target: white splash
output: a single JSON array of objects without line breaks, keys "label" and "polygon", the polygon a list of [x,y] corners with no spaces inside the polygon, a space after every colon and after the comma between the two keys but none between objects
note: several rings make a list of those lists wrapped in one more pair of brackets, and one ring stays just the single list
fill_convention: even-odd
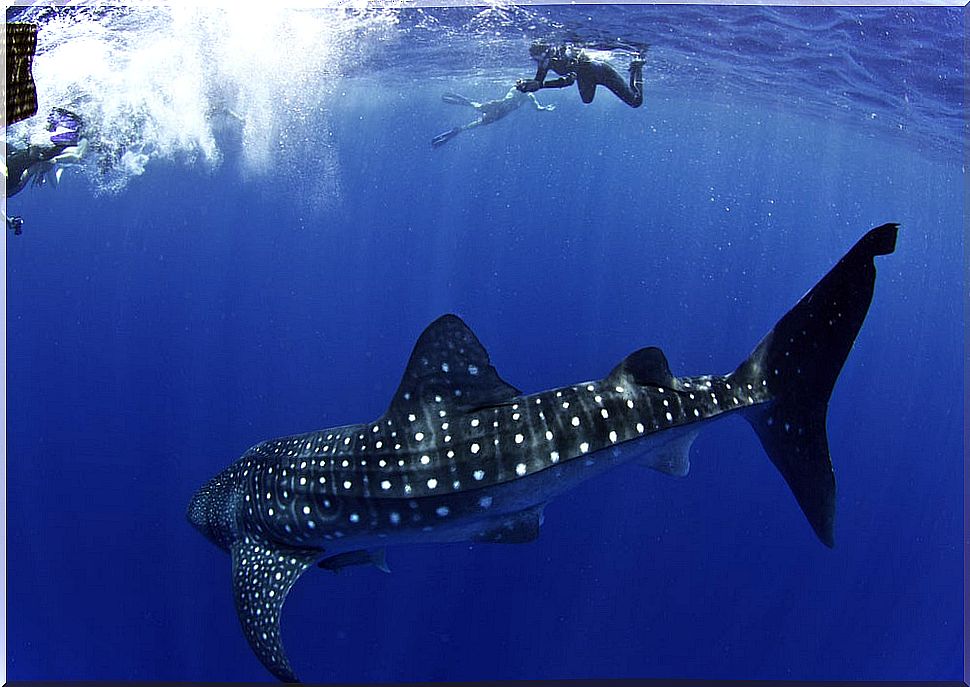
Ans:
[{"label": "white splash", "polygon": [[33,72],[38,87],[39,115],[7,132],[12,141],[30,135],[30,129],[43,125],[46,112],[56,105],[77,112],[83,119],[91,147],[84,167],[96,192],[118,192],[158,159],[213,169],[224,161],[226,149],[237,150],[241,173],[248,178],[266,175],[292,182],[310,163],[318,192],[336,193],[338,166],[331,138],[329,107],[340,95],[339,78],[381,41],[392,37],[396,18],[392,10],[274,8],[270,3],[256,11],[245,2],[238,7],[196,8],[185,6],[128,9],[96,18],[88,15],[62,15],[45,22],[41,28]]}]

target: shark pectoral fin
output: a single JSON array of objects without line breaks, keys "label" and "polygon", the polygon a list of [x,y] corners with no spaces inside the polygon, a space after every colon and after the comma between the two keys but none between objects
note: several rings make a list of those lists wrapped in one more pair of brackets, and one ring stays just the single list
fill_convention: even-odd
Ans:
[{"label": "shark pectoral fin", "polygon": [[696,429],[692,431],[685,431],[678,436],[672,437],[670,441],[659,447],[652,450],[636,462],[650,468],[673,476],[682,477],[688,474],[690,466],[689,454],[693,442],[699,433]]},{"label": "shark pectoral fin", "polygon": [[519,513],[515,513],[500,519],[490,521],[487,527],[477,534],[471,537],[471,541],[482,543],[495,543],[514,544],[529,543],[538,538],[540,527],[544,518],[541,506]]},{"label": "shark pectoral fin", "polygon": [[234,543],[232,547],[233,579],[234,596],[237,613],[247,640],[262,664],[278,679],[285,682],[299,682],[293,672],[283,650],[280,632],[280,613],[287,594],[296,580],[319,556],[320,551],[282,548],[245,536]]},{"label": "shark pectoral fin", "polygon": [[521,394],[519,390],[502,380],[491,363],[487,352],[474,334],[460,318],[454,315],[444,315],[427,327],[416,342],[402,380],[387,412],[388,417],[412,413],[415,408],[433,400],[444,408],[460,410],[502,403]]}]

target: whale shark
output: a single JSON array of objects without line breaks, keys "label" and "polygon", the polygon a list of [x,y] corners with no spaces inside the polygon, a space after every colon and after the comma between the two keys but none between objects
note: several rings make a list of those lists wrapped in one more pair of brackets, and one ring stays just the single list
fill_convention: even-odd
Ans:
[{"label": "whale shark", "polygon": [[825,424],[830,396],[872,302],[876,272],[874,258],[895,251],[898,225],[890,223],[869,230],[774,327],[737,368],[728,373],[675,377],[662,350],[650,346],[631,353],[604,377],[533,393],[524,393],[501,378],[481,342],[460,318],[449,313],[432,322],[418,338],[387,412],[373,420],[259,442],[198,490],[186,513],[192,525],[231,556],[234,603],[246,639],[263,665],[282,682],[298,681],[281,644],[280,615],[288,591],[304,571],[316,564],[334,573],[350,566],[373,565],[386,571],[385,547],[428,542],[526,543],[538,537],[546,503],[580,483],[622,463],[634,461],[671,475],[687,475],[691,442],[710,422],[737,413],[752,425],[769,459],[783,476],[817,538],[828,547],[834,546],[835,480]]}]

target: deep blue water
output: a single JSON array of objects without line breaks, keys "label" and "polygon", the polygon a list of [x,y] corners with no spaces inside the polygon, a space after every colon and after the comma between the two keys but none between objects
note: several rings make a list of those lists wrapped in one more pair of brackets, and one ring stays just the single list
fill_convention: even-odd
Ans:
[{"label": "deep blue water", "polygon": [[[963,670],[963,190],[966,182],[961,155],[962,9],[587,8],[504,8],[504,18],[471,10],[427,11],[340,36],[351,63],[328,62],[318,90],[290,88],[316,82],[313,74],[282,74],[261,90],[242,76],[214,98],[264,128],[252,131],[230,120],[211,133],[192,113],[210,104],[178,89],[193,75],[191,59],[146,72],[134,46],[126,73],[146,78],[158,100],[81,93],[68,78],[49,88],[83,110],[103,144],[82,170],[69,170],[57,189],[28,189],[8,202],[26,220],[24,236],[7,238],[7,672],[9,679],[268,680],[241,634],[233,606],[229,558],[186,523],[185,508],[194,490],[259,440],[377,417],[388,405],[416,337],[438,314],[458,312],[479,336],[503,378],[528,392],[605,375],[625,354],[646,344],[663,347],[676,375],[728,372],[868,228],[890,221],[902,224],[897,252],[880,259],[873,305],[833,394],[827,423],[838,489],[835,549],[820,545],[747,423],[735,418],[713,424],[694,444],[691,474],[679,480],[635,465],[624,466],[549,504],[539,540],[518,546],[460,544],[389,549],[390,576],[371,568],[307,572],[289,594],[282,631],[291,662],[305,681],[367,681],[621,677],[852,679],[958,679]],[[645,107],[633,111],[603,91],[586,107],[573,89],[538,94],[556,112],[521,111],[432,151],[430,138],[474,115],[439,101],[444,90],[484,99],[503,96],[510,79],[531,76],[525,48],[535,34],[612,36],[625,27],[651,43]],[[80,37],[55,24],[48,60]],[[237,73],[215,48],[207,68]],[[123,150],[141,154],[140,165],[107,156]],[[142,31],[135,15],[111,30]],[[119,135],[119,112],[139,126]],[[835,55],[828,72],[816,63],[822,53]],[[44,59],[35,68],[44,103]]]}]

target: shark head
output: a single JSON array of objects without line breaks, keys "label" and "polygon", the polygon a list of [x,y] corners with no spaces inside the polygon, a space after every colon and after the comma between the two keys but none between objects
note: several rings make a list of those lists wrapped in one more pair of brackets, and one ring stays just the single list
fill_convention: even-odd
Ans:
[{"label": "shark head", "polygon": [[234,506],[238,499],[237,490],[224,475],[218,475],[198,490],[191,500],[187,512],[187,518],[192,525],[208,539],[224,550],[229,551],[233,541],[238,535],[234,514],[236,510]]}]

